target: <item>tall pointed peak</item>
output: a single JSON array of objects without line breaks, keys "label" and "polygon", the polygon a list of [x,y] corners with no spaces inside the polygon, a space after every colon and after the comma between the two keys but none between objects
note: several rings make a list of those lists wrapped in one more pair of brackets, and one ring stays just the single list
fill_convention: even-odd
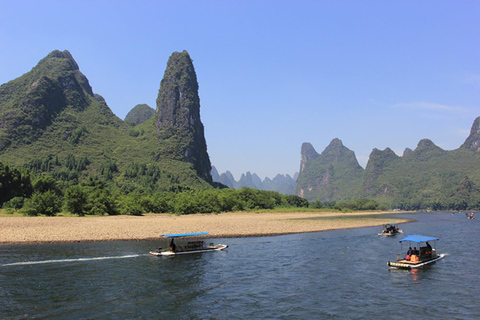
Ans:
[{"label": "tall pointed peak", "polygon": [[156,129],[163,143],[172,146],[167,150],[161,150],[160,155],[192,163],[200,177],[209,182],[211,181],[211,164],[207,151],[207,147],[204,132],[204,127],[200,118],[200,101],[198,93],[198,83],[192,60],[186,50],[182,52],[175,52],[170,56],[160,87],[157,99],[157,105],[155,117]]},{"label": "tall pointed peak", "polygon": [[319,155],[314,148],[311,143],[306,142],[302,144],[301,149],[302,160],[307,161],[317,158]]},{"label": "tall pointed peak", "polygon": [[475,152],[480,152],[480,116],[475,119],[471,128],[470,134],[462,145],[461,148],[468,149]]},{"label": "tall pointed peak", "polygon": [[192,61],[187,51],[175,52],[170,56],[160,87],[157,99],[156,122],[157,129],[172,127],[186,128],[200,124],[200,103],[198,93],[198,84],[196,75]]},{"label": "tall pointed peak", "polygon": [[313,160],[319,157],[319,155],[314,148],[311,143],[306,142],[302,144],[301,149],[301,163],[300,172],[304,171],[307,164],[308,163]]}]

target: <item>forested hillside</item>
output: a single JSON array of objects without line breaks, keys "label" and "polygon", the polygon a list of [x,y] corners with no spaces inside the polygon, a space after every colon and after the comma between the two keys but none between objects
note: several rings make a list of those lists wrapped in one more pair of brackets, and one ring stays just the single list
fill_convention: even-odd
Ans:
[{"label": "forested hillside", "polygon": [[340,139],[334,139],[321,154],[318,154],[310,143],[303,143],[301,151],[301,160],[300,171],[296,187],[296,194],[305,198],[311,201],[342,201],[356,199],[358,198],[358,190],[360,186],[363,172],[363,168],[359,165],[354,152],[345,147]]},{"label": "forested hillside", "polygon": [[19,211],[29,215],[54,215],[61,211],[67,211],[78,215],[137,214],[148,212],[192,213],[275,208],[277,206],[308,206],[308,202],[296,196],[285,197],[275,192],[259,191],[246,188],[241,190],[214,189],[210,173],[211,167],[201,121],[197,79],[191,58],[186,51],[173,53],[167,64],[158,95],[156,113],[146,105],[138,105],[129,114],[127,123],[115,116],[102,96],[94,93],[86,77],[68,51],[53,51],[29,72],[14,80],[0,86],[0,203],[8,212]]},{"label": "forested hillside", "polygon": [[[0,129],[1,145],[0,160],[5,161],[14,166],[29,168],[34,174],[41,173],[50,175],[64,187],[92,178],[115,182],[120,185],[130,185],[142,187],[168,189],[184,185],[195,187],[209,187],[208,183],[197,175],[190,163],[176,159],[174,155],[165,152],[159,156],[159,145],[167,145],[157,134],[153,117],[135,127],[131,127],[115,116],[101,96],[93,93],[87,79],[80,71],[78,66],[69,52],[54,51],[40,61],[36,67],[19,78],[0,86],[0,111],[2,122]],[[144,176],[147,169],[156,173],[148,177]]]},{"label": "forested hillside", "polygon": [[396,208],[412,210],[422,209],[443,210],[462,210],[480,208],[480,116],[473,123],[471,131],[464,144],[457,149],[449,151],[443,150],[428,139],[422,139],[414,150],[407,149],[402,156],[398,156],[390,148],[383,150],[374,149],[371,153],[365,171],[359,166],[353,153],[339,144],[339,139],[334,139],[321,155],[317,154],[311,145],[306,142],[302,147],[301,169],[297,183],[297,194],[311,201],[336,201],[352,199],[373,199],[391,208]]}]

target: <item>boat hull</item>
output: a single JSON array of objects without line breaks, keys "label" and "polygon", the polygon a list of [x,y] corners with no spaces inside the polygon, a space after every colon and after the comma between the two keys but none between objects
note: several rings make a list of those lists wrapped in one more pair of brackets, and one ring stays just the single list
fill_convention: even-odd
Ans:
[{"label": "boat hull", "polygon": [[202,248],[202,249],[186,251],[180,251],[176,252],[170,251],[154,252],[150,252],[150,254],[157,256],[171,256],[187,254],[200,253],[216,251],[220,251],[226,249],[229,245],[219,244],[218,245],[209,247]]},{"label": "boat hull", "polygon": [[445,255],[444,254],[440,254],[436,257],[425,261],[420,261],[416,263],[406,262],[396,261],[398,262],[392,262],[388,261],[387,264],[389,267],[405,269],[413,269],[422,267],[428,264],[434,263],[439,260],[443,259]]},{"label": "boat hull", "polygon": [[403,230],[399,230],[397,231],[392,233],[390,232],[383,232],[377,234],[380,236],[394,236],[400,233],[403,233]]}]

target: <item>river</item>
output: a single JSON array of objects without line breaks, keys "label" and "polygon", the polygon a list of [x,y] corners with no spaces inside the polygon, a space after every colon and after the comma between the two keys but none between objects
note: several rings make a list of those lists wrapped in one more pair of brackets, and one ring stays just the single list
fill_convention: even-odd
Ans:
[{"label": "river", "polygon": [[[400,225],[406,233],[392,237],[382,237],[377,235],[381,228],[376,227],[268,237],[215,239],[209,242],[229,244],[225,251],[169,257],[157,257],[147,254],[159,244],[153,241],[134,241],[9,245],[0,246],[0,319],[272,319],[472,319],[480,319],[480,305],[478,297],[480,293],[480,227],[479,220],[470,220],[459,214],[445,213],[398,214],[399,217],[413,218],[418,221]],[[443,260],[416,271],[401,271],[387,268],[386,260],[394,260],[400,248],[398,240],[409,234],[419,234],[438,237],[437,252],[447,254]]]}]

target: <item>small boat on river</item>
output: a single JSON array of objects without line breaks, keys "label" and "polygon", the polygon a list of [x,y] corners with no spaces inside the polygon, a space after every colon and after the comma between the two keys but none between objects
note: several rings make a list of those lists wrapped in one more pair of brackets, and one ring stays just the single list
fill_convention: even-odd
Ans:
[{"label": "small boat on river", "polygon": [[[438,254],[436,251],[436,242],[438,238],[419,235],[410,235],[399,241],[401,245],[401,249],[400,254],[397,254],[397,258],[395,262],[388,261],[387,264],[390,267],[405,269],[412,269],[421,267],[435,262],[444,258],[445,254]],[[408,242],[408,247],[407,252],[403,251],[403,244]],[[432,241],[433,246],[428,243]]]},{"label": "small boat on river", "polygon": [[202,236],[209,235],[205,232],[201,233],[170,234],[165,235],[161,235],[162,241],[162,246],[156,251],[151,251],[150,254],[158,256],[172,256],[182,254],[186,254],[207,252],[218,251],[226,249],[229,245],[221,244],[216,245],[212,243],[206,244],[205,241],[196,239],[189,238],[189,237]]},{"label": "small boat on river", "polygon": [[389,223],[385,224],[382,232],[377,235],[386,236],[393,236],[399,233],[403,233],[403,230],[399,229],[397,224],[395,223]]}]

